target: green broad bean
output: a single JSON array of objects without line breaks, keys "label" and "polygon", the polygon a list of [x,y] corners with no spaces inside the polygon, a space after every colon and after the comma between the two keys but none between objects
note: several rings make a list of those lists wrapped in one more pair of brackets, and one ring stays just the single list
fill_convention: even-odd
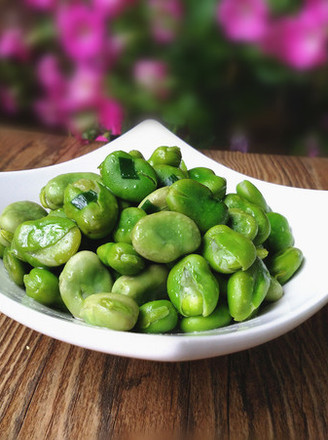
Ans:
[{"label": "green broad bean", "polygon": [[138,150],[133,150],[129,151],[129,153],[132,157],[141,159],[145,159],[142,153]]},{"label": "green broad bean", "polygon": [[270,285],[267,293],[265,297],[265,301],[273,302],[278,300],[283,296],[284,292],[283,293],[283,288],[276,278],[275,278],[271,276],[270,279]]},{"label": "green broad bean", "polygon": [[181,213],[168,211],[161,211],[142,218],[138,221],[131,233],[132,241],[133,246],[138,253],[145,258],[151,261],[159,263],[169,263],[184,255],[195,251],[199,246],[201,242],[201,235],[196,225],[193,220]]},{"label": "green broad bean", "polygon": [[27,295],[43,305],[56,307],[63,308],[64,306],[59,290],[59,282],[58,277],[48,270],[43,268],[33,268],[29,273],[24,276],[24,283],[26,290]]},{"label": "green broad bean", "polygon": [[211,169],[204,167],[196,167],[188,171],[189,177],[190,178],[208,187],[211,191],[214,197],[220,200],[222,200],[226,194],[226,179],[222,177],[216,175]]},{"label": "green broad bean", "polygon": [[287,219],[282,215],[278,213],[274,212],[269,212],[267,215],[271,225],[271,231],[269,236],[265,243],[271,253],[276,253],[290,247],[294,246],[294,239]]},{"label": "green broad bean", "polygon": [[186,178],[185,174],[180,168],[174,167],[170,165],[161,164],[159,165],[153,165],[154,170],[155,170],[159,186],[170,186],[170,185],[178,180],[184,179]]},{"label": "green broad bean", "polygon": [[214,198],[211,190],[204,185],[192,179],[183,179],[172,184],[169,188],[169,192],[166,201],[171,211],[175,211],[184,214],[193,220],[197,225],[201,232],[205,232],[212,227],[218,224],[225,224],[228,219],[228,210],[226,205],[221,201]]},{"label": "green broad bean", "polygon": [[158,300],[144,303],[139,309],[139,316],[136,328],[139,331],[143,333],[166,333],[171,331],[177,326],[178,320],[178,315],[174,307],[170,301],[166,300]]},{"label": "green broad bean", "polygon": [[262,194],[254,184],[247,180],[245,180],[237,184],[236,190],[237,194],[241,197],[254,204],[262,208],[265,212],[269,212],[270,210],[269,206],[267,204],[265,199]]},{"label": "green broad bean", "polygon": [[167,283],[167,291],[171,301],[180,314],[187,317],[192,316],[197,316],[201,315],[205,317],[211,314],[217,305],[219,297],[219,285],[215,277],[210,270],[208,263],[202,256],[196,254],[192,254],[187,256],[177,263],[169,272]]},{"label": "green broad bean", "polygon": [[230,228],[240,233],[251,240],[255,238],[258,232],[258,224],[253,216],[240,209],[235,208],[231,208],[228,210],[229,218],[227,224]]},{"label": "green broad bean", "polygon": [[150,265],[141,273],[135,276],[122,276],[117,279],[114,284],[112,290],[113,293],[121,294],[129,297],[135,300],[139,306],[151,300],[163,299],[167,298],[166,283],[167,282],[168,270],[164,265]]},{"label": "green broad bean", "polygon": [[256,258],[256,249],[252,241],[225,225],[217,225],[208,230],[204,236],[203,255],[213,269],[219,272],[229,274],[237,271],[241,269],[246,270],[253,264]]},{"label": "green broad bean", "polygon": [[135,325],[138,319],[139,309],[134,300],[126,296],[113,293],[109,293],[96,293],[86,298],[81,306],[80,316],[86,323],[97,326],[104,327],[114,330],[125,331],[131,330]]},{"label": "green broad bean", "polygon": [[119,219],[118,223],[113,233],[114,240],[117,242],[123,242],[127,243],[132,244],[131,232],[137,222],[142,218],[146,216],[145,210],[135,207],[129,207],[122,210]]},{"label": "green broad bean", "polygon": [[257,257],[258,257],[263,260],[264,259],[268,256],[269,253],[267,249],[266,249],[262,246],[261,245],[256,247],[256,251]]},{"label": "green broad bean", "polygon": [[28,201],[20,201],[9,204],[2,212],[0,218],[0,243],[4,246],[10,246],[14,233],[17,227],[22,223],[26,221],[39,219],[47,215],[47,211],[38,204],[34,202]]},{"label": "green broad bean", "polygon": [[92,180],[82,179],[66,186],[64,197],[64,210],[67,217],[75,221],[83,234],[92,239],[98,239],[103,238],[111,233],[116,224],[118,213],[118,204],[114,195],[103,185],[99,182]]},{"label": "green broad bean", "polygon": [[138,208],[143,209],[147,214],[151,214],[157,212],[165,210],[169,210],[166,200],[169,191],[169,187],[163,187],[158,189],[151,193],[142,200],[138,206]]},{"label": "green broad bean", "polygon": [[243,321],[249,318],[255,310],[257,310],[265,298],[269,289],[271,277],[269,271],[261,260],[257,258],[253,265],[245,271],[239,271],[231,275],[228,282],[227,291],[227,297],[229,310],[231,315],[235,321]]},{"label": "green broad bean", "polygon": [[48,216],[37,220],[25,222],[18,226],[14,234],[11,248],[15,256],[35,267],[54,267],[59,266],[67,262],[71,256],[77,252],[81,242],[81,233],[79,229],[73,221],[66,218]]},{"label": "green broad bean", "polygon": [[143,159],[134,157],[129,154],[122,151],[115,151],[107,156],[103,162],[99,166],[102,179],[105,185],[118,197],[133,202],[139,202],[145,197],[156,189],[157,185],[157,179],[155,171],[149,163]]},{"label": "green broad bean", "polygon": [[211,314],[205,317],[201,316],[183,317],[180,322],[180,328],[182,332],[186,333],[190,333],[207,331],[212,330],[229,325],[232,319],[228,307],[224,304],[220,304]]},{"label": "green broad bean", "polygon": [[158,165],[169,165],[175,167],[179,167],[181,162],[182,157],[180,148],[175,146],[162,146],[155,149],[148,161],[151,166]]},{"label": "green broad bean", "polygon": [[63,206],[62,208],[58,208],[54,210],[51,210],[48,214],[48,216],[60,217],[67,218],[67,214],[66,216]]},{"label": "green broad bean", "polygon": [[63,206],[64,200],[64,192],[67,186],[81,179],[86,179],[91,180],[100,181],[101,179],[99,175],[95,173],[85,172],[75,172],[73,173],[68,173],[59,175],[49,181],[41,190],[40,195],[40,200],[43,207],[54,210]]},{"label": "green broad bean", "polygon": [[24,286],[23,280],[24,276],[28,270],[26,266],[22,261],[15,257],[15,256],[9,247],[5,247],[3,257],[3,263],[6,270],[10,278],[16,285],[20,286]]},{"label": "green broad bean", "polygon": [[81,309],[85,299],[89,296],[97,293],[110,292],[113,285],[112,278],[108,270],[105,268],[96,254],[90,251],[80,251],[69,259],[59,277],[59,288],[62,299],[67,308],[73,316],[80,317]]},{"label": "green broad bean", "polygon": [[123,243],[107,243],[97,248],[97,254],[102,263],[110,267],[122,275],[136,275],[144,269],[145,265],[144,259],[136,252],[131,244],[122,242]]},{"label": "green broad bean", "polygon": [[281,285],[283,285],[294,275],[301,265],[303,261],[303,255],[300,249],[293,247],[289,247],[271,256],[268,262],[268,267],[272,276],[274,276]]},{"label": "green broad bean", "polygon": [[237,208],[242,210],[254,217],[258,225],[258,232],[256,236],[253,240],[254,244],[257,246],[263,243],[268,237],[270,233],[271,229],[270,223],[268,218],[264,210],[256,204],[252,203],[236,194],[228,194],[224,200],[229,209],[233,208]]}]

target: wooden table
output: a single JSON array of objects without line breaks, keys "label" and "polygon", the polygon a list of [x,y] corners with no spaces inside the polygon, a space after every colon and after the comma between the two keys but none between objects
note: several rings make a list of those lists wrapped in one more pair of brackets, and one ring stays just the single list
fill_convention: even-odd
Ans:
[{"label": "wooden table", "polygon": [[[27,328],[0,314],[0,440],[12,440],[139,439],[170,439],[181,438],[209,440],[214,439],[273,439],[277,440],[328,439],[328,306],[301,326],[276,340],[243,352],[207,360],[181,363],[160,363],[123,358],[90,351],[51,339]],[[212,150],[204,153],[232,168],[249,175],[273,182],[301,187],[328,189],[328,159],[257,155]],[[2,171],[37,167],[60,162],[83,154],[101,145],[81,146],[73,138],[18,131],[0,128],[0,162]]]}]

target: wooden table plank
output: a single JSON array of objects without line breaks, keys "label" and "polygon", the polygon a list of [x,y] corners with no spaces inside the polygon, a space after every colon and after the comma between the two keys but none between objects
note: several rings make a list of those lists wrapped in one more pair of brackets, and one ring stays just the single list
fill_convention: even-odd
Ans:
[{"label": "wooden table plank", "polygon": [[[328,306],[306,322],[282,337],[258,347],[238,353],[207,360],[170,364],[129,359],[97,353],[57,341],[29,329],[0,314],[0,439],[70,439],[171,439],[185,437],[199,439],[327,439],[328,415]],[[310,188],[328,189],[328,159],[269,156],[210,150],[205,152],[209,156],[232,168],[249,175],[277,183]],[[85,153],[99,147],[98,143],[80,146],[73,138],[18,131],[2,127],[0,131],[0,168],[4,170],[25,169],[57,163]]]}]

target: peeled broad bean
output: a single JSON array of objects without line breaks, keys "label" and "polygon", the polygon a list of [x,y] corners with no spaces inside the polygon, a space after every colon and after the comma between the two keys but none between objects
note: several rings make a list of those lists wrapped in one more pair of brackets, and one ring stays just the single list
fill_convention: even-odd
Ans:
[{"label": "peeled broad bean", "polygon": [[161,165],[153,165],[153,167],[156,173],[159,187],[160,186],[169,186],[178,180],[185,179],[186,177],[184,172],[180,169],[179,168],[164,164],[159,164]]},{"label": "peeled broad bean", "polygon": [[73,173],[68,173],[59,175],[49,181],[41,190],[40,195],[40,199],[41,203],[45,208],[49,208],[53,210],[57,209],[62,207],[64,202],[64,192],[66,188],[69,184],[73,183],[81,179],[87,179],[91,180],[100,181],[100,177],[97,173],[81,172],[75,172]]},{"label": "peeled broad bean", "polygon": [[49,306],[60,307],[61,309],[64,305],[59,291],[59,281],[56,275],[46,269],[42,268],[33,268],[29,273],[24,276],[24,283],[26,290],[26,294],[30,297],[42,304]]},{"label": "peeled broad bean", "polygon": [[151,214],[141,218],[135,226],[131,234],[133,246],[138,253],[148,260],[159,263],[169,263],[184,255],[195,251],[199,246],[201,242],[201,235],[196,225],[193,220],[181,213],[168,211],[162,211],[157,213]]},{"label": "peeled broad bean", "polygon": [[13,255],[13,253],[9,247],[5,247],[3,256],[3,260],[4,266],[7,271],[8,274],[12,281],[13,281],[19,286],[23,286],[23,279],[28,269],[24,263]]},{"label": "peeled broad bean", "polygon": [[267,204],[265,199],[262,194],[255,185],[253,185],[250,181],[246,180],[245,180],[237,184],[236,190],[238,195],[243,198],[256,205],[257,205],[262,208],[265,212],[269,212],[270,210],[269,206]]},{"label": "peeled broad bean", "polygon": [[11,248],[15,256],[35,267],[52,267],[59,266],[67,262],[71,256],[77,252],[81,242],[81,233],[79,229],[72,220],[65,218],[51,216],[47,216],[37,220],[25,222],[18,226],[14,234]]},{"label": "peeled broad bean", "polygon": [[80,317],[86,322],[92,325],[104,327],[115,330],[126,331],[131,330],[135,325],[138,319],[139,309],[134,300],[126,296],[113,293],[106,293],[96,293],[86,298],[83,303],[80,312]]},{"label": "peeled broad bean", "polygon": [[201,316],[183,317],[180,322],[180,328],[182,332],[187,333],[199,332],[203,331],[207,331],[215,329],[229,325],[232,319],[228,307],[224,304],[220,304],[211,314],[205,317]]},{"label": "peeled broad bean", "polygon": [[269,236],[264,245],[267,246],[271,253],[275,253],[283,250],[289,247],[292,247],[294,243],[294,239],[287,219],[282,215],[278,213],[274,212],[269,212],[267,215],[270,222],[271,227],[271,231]]},{"label": "peeled broad bean", "polygon": [[217,305],[219,296],[219,285],[215,277],[211,272],[208,263],[202,256],[196,254],[192,254],[187,256],[177,263],[170,271],[167,282],[167,291],[171,301],[182,316],[207,316],[211,314]]},{"label": "peeled broad bean", "polygon": [[114,195],[101,183],[93,180],[81,179],[66,187],[64,195],[64,211],[67,216],[76,222],[83,234],[92,239],[99,239],[104,237],[111,233],[116,223],[118,215],[118,204]]},{"label": "peeled broad bean", "polygon": [[205,232],[213,226],[226,223],[228,219],[228,210],[226,205],[221,201],[214,198],[211,190],[204,185],[191,179],[184,179],[178,181],[171,185],[168,194],[166,201],[171,211],[175,211],[184,214],[193,220],[199,228],[201,232]]},{"label": "peeled broad bean", "polygon": [[14,233],[17,227],[22,223],[26,221],[39,219],[47,215],[47,211],[38,204],[34,202],[28,201],[20,201],[9,204],[2,212],[0,218],[0,243],[4,246],[10,246]]},{"label": "peeled broad bean", "polygon": [[146,196],[155,190],[157,186],[157,179],[155,171],[149,163],[143,159],[134,157],[129,154],[122,151],[115,151],[107,156],[103,162],[99,166],[102,179],[105,185],[118,197],[133,202],[139,202]]},{"label": "peeled broad bean", "polygon": [[178,315],[174,307],[170,301],[166,300],[158,300],[144,303],[139,309],[139,316],[137,324],[137,330],[143,333],[164,333],[172,331],[177,325],[178,321]]},{"label": "peeled broad bean", "polygon": [[189,177],[190,178],[208,187],[211,191],[214,197],[222,201],[226,193],[226,179],[222,177],[216,175],[211,169],[204,167],[196,167],[188,171]]},{"label": "peeled broad bean", "polygon": [[133,207],[129,207],[122,210],[119,219],[118,223],[113,233],[114,240],[117,242],[121,242],[132,243],[131,232],[135,225],[141,218],[146,216],[145,211],[139,208]]},{"label": "peeled broad bean", "polygon": [[96,254],[90,251],[80,251],[71,258],[69,259],[59,277],[59,288],[62,299],[64,303],[73,316],[80,317],[81,308],[86,298],[91,295],[102,292],[111,292],[112,286],[113,285],[112,278],[108,270],[103,265]]},{"label": "peeled broad bean", "polygon": [[122,275],[136,275],[144,269],[145,265],[144,259],[136,252],[131,244],[127,243],[107,243],[97,248],[97,254],[103,264],[112,268],[116,271]]},{"label": "peeled broad bean", "polygon": [[303,255],[300,249],[294,247],[290,247],[275,254],[269,259],[268,263],[268,267],[272,275],[278,280],[281,285],[283,285],[292,277],[302,264],[303,260]]},{"label": "peeled broad bean", "polygon": [[256,260],[253,265],[245,271],[239,271],[233,274],[229,279],[227,289],[227,297],[229,309],[231,315],[235,321],[243,321],[249,318],[255,310],[257,310],[265,298],[270,286],[270,273],[260,258]]},{"label": "peeled broad bean", "polygon": [[258,232],[256,236],[253,240],[254,244],[257,246],[263,243],[267,239],[269,235],[271,230],[271,226],[268,218],[264,210],[259,206],[255,204],[248,201],[248,200],[241,197],[237,194],[229,194],[225,197],[224,201],[228,208],[236,208],[240,209],[253,216],[258,224]]},{"label": "peeled broad bean", "polygon": [[256,249],[252,241],[225,225],[217,225],[208,230],[204,237],[203,254],[213,269],[219,272],[228,274],[238,271],[239,269],[246,270],[254,263],[256,256]]},{"label": "peeled broad bean", "polygon": [[166,200],[169,191],[169,187],[166,186],[158,189],[148,195],[142,200],[138,206],[138,208],[143,209],[147,214],[151,214],[157,212],[165,210],[169,210]]},{"label": "peeled broad bean", "polygon": [[168,270],[164,265],[150,265],[141,273],[135,276],[122,276],[117,279],[113,285],[112,292],[128,296],[135,300],[139,306],[149,301],[159,299],[163,299],[167,297],[166,286]]},{"label": "peeled broad bean", "polygon": [[265,297],[265,301],[273,302],[278,300],[283,296],[284,292],[283,293],[283,288],[276,278],[270,276],[270,284],[269,288]]},{"label": "peeled broad bean", "polygon": [[162,146],[155,149],[148,161],[152,166],[157,165],[169,165],[175,167],[179,167],[181,162],[181,151],[179,147],[173,146]]},{"label": "peeled broad bean", "polygon": [[256,237],[258,230],[258,224],[253,216],[240,209],[234,208],[230,208],[228,211],[229,215],[229,219],[227,225],[236,231],[240,233],[251,240],[252,240]]}]

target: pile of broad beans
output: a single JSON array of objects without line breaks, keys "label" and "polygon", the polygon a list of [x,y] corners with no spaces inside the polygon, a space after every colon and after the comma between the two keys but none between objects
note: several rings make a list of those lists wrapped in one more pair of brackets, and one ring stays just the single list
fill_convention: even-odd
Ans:
[{"label": "pile of broad beans", "polygon": [[67,173],[53,178],[41,189],[40,198],[41,205],[28,201],[15,202],[6,207],[0,217],[0,249],[6,271],[15,283],[25,287],[28,296],[45,305],[67,311],[90,324],[117,330],[133,330],[146,333],[191,332],[210,330],[252,318],[265,303],[279,300],[283,294],[283,286],[299,268],[303,259],[302,252],[294,246],[294,239],[287,219],[280,214],[271,211],[259,190],[250,182],[246,180],[237,184],[236,193],[226,195],[226,179],[217,175],[210,169],[202,167],[187,170],[178,147],[158,147],[147,161],[139,151],[114,151],[99,165],[100,173]]}]

